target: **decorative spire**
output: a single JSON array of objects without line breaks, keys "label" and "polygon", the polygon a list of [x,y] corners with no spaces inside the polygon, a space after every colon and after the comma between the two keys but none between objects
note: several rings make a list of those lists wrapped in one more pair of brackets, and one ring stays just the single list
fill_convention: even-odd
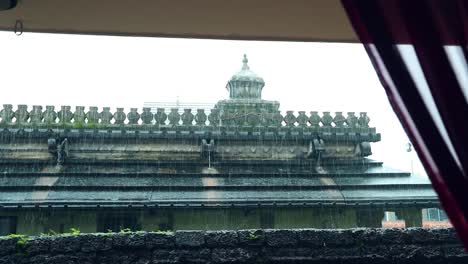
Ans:
[{"label": "decorative spire", "polygon": [[242,70],[249,70],[247,55],[245,53],[244,56],[242,63],[243,62]]},{"label": "decorative spire", "polygon": [[231,80],[227,83],[226,87],[230,94],[230,99],[261,99],[261,93],[262,89],[265,84],[264,80],[259,76],[250,70],[248,63],[247,55],[245,53],[243,59],[243,64],[242,68],[239,72],[232,76]]}]

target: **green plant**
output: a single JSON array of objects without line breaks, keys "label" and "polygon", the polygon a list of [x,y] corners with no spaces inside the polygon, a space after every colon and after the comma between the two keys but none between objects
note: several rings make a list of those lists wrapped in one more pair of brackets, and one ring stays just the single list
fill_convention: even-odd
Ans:
[{"label": "green plant", "polygon": [[19,255],[24,255],[26,254],[25,249],[29,241],[29,236],[23,235],[16,235],[11,237],[19,238],[16,242],[16,254]]},{"label": "green plant", "polygon": [[248,234],[248,237],[251,239],[257,239],[259,236],[252,232]]},{"label": "green plant", "polygon": [[53,236],[59,235],[60,234],[56,232],[52,229],[49,229],[47,233],[46,234],[46,235]]},{"label": "green plant", "polygon": [[120,233],[128,233],[133,231],[129,228],[125,228],[121,230],[120,229]]},{"label": "green plant", "polygon": [[78,229],[76,228],[71,227],[73,228],[70,228],[70,233],[73,235],[77,235],[81,233],[82,232]]}]

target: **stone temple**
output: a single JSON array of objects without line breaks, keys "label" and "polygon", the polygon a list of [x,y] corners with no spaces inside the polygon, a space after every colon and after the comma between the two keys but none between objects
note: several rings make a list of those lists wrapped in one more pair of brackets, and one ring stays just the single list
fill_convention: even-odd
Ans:
[{"label": "stone temple", "polygon": [[108,107],[88,107],[78,106],[72,111],[70,106],[62,106],[59,110],[51,106],[4,105],[0,114],[0,233],[37,234],[50,231],[63,232],[73,227],[85,232],[103,232],[128,228],[136,230],[226,229],[271,228],[340,228],[381,226],[384,212],[393,212],[409,226],[421,226],[423,208],[439,207],[438,200],[428,180],[386,167],[381,162],[365,158],[372,154],[370,144],[380,141],[381,137],[369,124],[370,120],[366,113],[343,113],[292,111],[280,112],[280,103],[261,99],[266,82],[249,68],[247,58],[244,57],[242,69],[226,83],[230,99],[219,101],[211,111],[200,109],[159,109],[153,113],[150,108],[132,108],[127,112],[120,108],[113,114]]}]

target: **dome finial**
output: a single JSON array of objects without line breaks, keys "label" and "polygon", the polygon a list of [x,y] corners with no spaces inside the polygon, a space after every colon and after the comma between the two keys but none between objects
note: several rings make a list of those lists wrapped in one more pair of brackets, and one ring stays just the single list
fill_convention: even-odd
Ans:
[{"label": "dome finial", "polygon": [[245,55],[244,53],[243,64],[242,70],[248,70],[249,68],[248,63],[247,65],[248,61],[246,53]]}]

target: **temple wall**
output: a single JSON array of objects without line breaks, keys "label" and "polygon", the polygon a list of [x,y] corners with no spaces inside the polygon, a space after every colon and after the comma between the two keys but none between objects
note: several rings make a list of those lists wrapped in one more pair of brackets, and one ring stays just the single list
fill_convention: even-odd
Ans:
[{"label": "temple wall", "polygon": [[[82,233],[107,232],[108,228],[102,223],[113,221],[112,217],[134,219],[135,227],[130,229],[134,231],[143,230],[147,231],[170,230],[215,230],[232,229],[230,230],[269,228],[322,228],[326,229],[364,227],[381,227],[384,209],[378,208],[362,210],[354,208],[336,207],[320,207],[316,208],[251,208],[185,209],[117,210],[100,209],[96,211],[90,210],[58,210],[8,211],[0,212],[0,216],[17,216],[17,226],[16,233],[28,235],[38,235],[42,233],[67,233],[72,228],[79,229]],[[421,209],[414,208],[396,212],[401,220],[406,220],[406,227],[417,226],[422,226],[421,219]],[[125,227],[117,227],[113,231],[119,231]]]},{"label": "temple wall", "polygon": [[90,234],[30,237],[13,237],[0,239],[0,263],[39,263],[43,264],[54,263],[106,264],[129,263],[327,263],[331,264],[372,263],[439,264],[468,263],[468,256],[459,242],[453,229],[347,229],[329,230],[307,229],[291,230],[250,230],[228,231],[190,231],[164,232],[149,232],[101,234]]}]

